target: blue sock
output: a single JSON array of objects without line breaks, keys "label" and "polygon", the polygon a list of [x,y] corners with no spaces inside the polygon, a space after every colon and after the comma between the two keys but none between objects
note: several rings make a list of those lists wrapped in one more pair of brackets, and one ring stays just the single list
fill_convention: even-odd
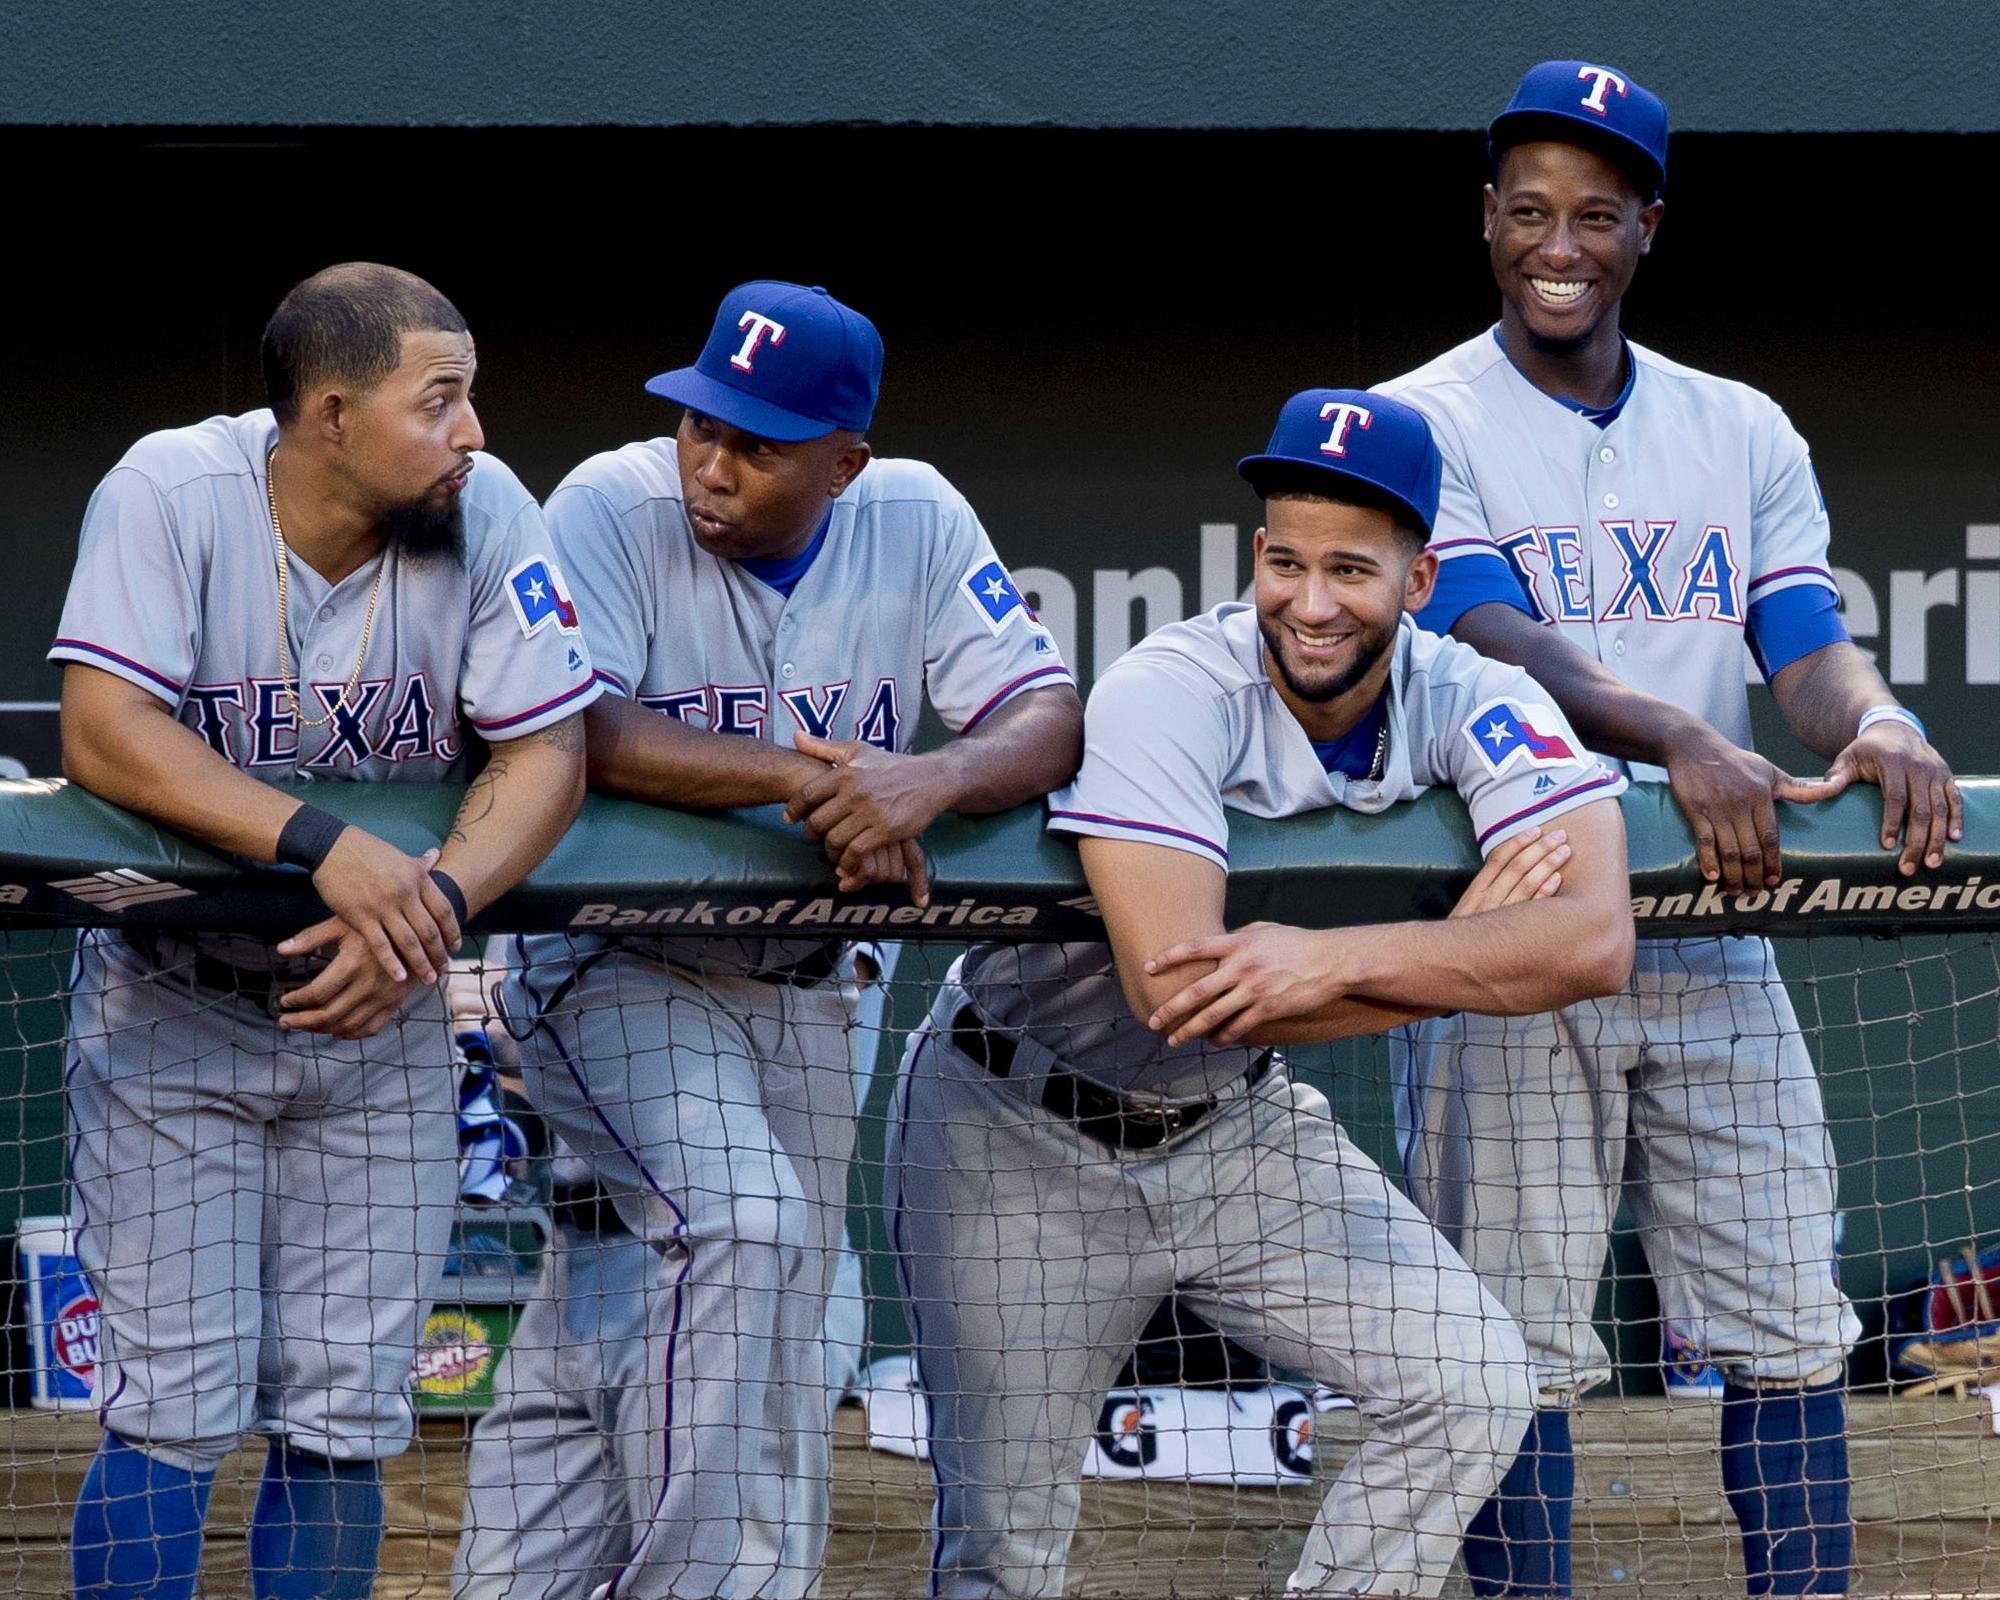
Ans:
[{"label": "blue sock", "polygon": [[1839,1381],[1817,1388],[1759,1390],[1728,1383],[1724,1392],[1721,1428],[1721,1467],[1724,1490],[1741,1528],[1749,1595],[1845,1594],[1848,1589],[1853,1537],[1843,1389]]},{"label": "blue sock", "polygon": [[383,1534],[384,1508],[380,1462],[335,1462],[294,1450],[272,1441],[250,1531],[249,1554],[256,1600],[367,1600],[373,1587]]},{"label": "blue sock", "polygon": [[1468,1528],[1463,1547],[1463,1563],[1475,1596],[1570,1595],[1572,1579],[1571,1545],[1575,1472],[1570,1413],[1565,1409],[1546,1409],[1536,1412],[1515,1461],[1495,1495],[1481,1509]]},{"label": "blue sock", "polygon": [[193,1473],[162,1463],[108,1431],[86,1474],[74,1512],[72,1543],[73,1583],[78,1600],[185,1600],[194,1594],[202,1545],[202,1531],[215,1472]]}]

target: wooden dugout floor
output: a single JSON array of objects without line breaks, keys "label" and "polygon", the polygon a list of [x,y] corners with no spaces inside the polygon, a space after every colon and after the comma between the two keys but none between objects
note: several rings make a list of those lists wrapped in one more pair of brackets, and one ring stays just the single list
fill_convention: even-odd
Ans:
[{"label": "wooden dugout floor", "polygon": [[[1715,1407],[1703,1401],[1644,1400],[1587,1404],[1580,1413],[1576,1561],[1578,1593],[1619,1596],[1740,1595],[1738,1552],[1715,1466]],[[1964,1399],[1853,1399],[1850,1436],[1858,1530],[1855,1593],[1874,1595],[2000,1594],[2000,1444],[1985,1397]],[[1218,1596],[1280,1592],[1319,1499],[1316,1490],[1093,1482],[1084,1488],[1082,1524],[1071,1556],[1069,1594],[1095,1596]],[[925,1464],[869,1451],[858,1407],[839,1413],[835,1458],[834,1531],[821,1592],[827,1600],[924,1594],[930,1483]],[[68,1593],[68,1511],[98,1436],[88,1414],[0,1413],[0,1483],[8,1529],[0,1544],[0,1593],[55,1597]],[[467,1424],[427,1418],[419,1442],[390,1468],[389,1523],[377,1600],[446,1600],[461,1503]],[[204,1600],[248,1596],[242,1526],[261,1469],[262,1449],[238,1453],[217,1480],[204,1565]],[[1336,1472],[1361,1433],[1360,1418],[1344,1411],[1320,1418],[1321,1476]]]}]

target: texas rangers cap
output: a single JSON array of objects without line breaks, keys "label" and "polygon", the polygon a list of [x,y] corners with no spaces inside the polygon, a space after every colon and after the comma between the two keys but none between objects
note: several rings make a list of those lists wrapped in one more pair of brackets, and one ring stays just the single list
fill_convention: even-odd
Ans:
[{"label": "texas rangers cap", "polygon": [[789,442],[819,438],[837,429],[864,431],[871,421],[878,395],[883,356],[882,340],[871,321],[832,297],[826,289],[760,279],[736,287],[723,299],[707,342],[695,364],[654,376],[644,386],[650,392],[763,438]]},{"label": "texas rangers cap", "polygon": [[1400,506],[1428,536],[1436,519],[1443,461],[1426,421],[1414,408],[1388,397],[1352,389],[1316,388],[1303,391],[1285,401],[1266,452],[1241,459],[1237,471],[1261,496],[1285,485],[1305,486],[1315,474],[1326,476],[1326,492],[1339,495],[1342,479],[1362,486]]},{"label": "texas rangers cap", "polygon": [[1540,63],[1527,71],[1507,106],[1489,127],[1489,156],[1495,164],[1508,147],[1537,139],[1551,139],[1594,147],[1642,180],[1642,189],[1650,199],[1664,184],[1669,132],[1666,106],[1660,98],[1615,69],[1582,61],[1560,60]]}]

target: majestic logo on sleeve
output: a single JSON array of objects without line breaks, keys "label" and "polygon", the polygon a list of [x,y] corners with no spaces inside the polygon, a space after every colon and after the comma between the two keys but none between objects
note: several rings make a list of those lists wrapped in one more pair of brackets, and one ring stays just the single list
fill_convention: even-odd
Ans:
[{"label": "majestic logo on sleeve", "polygon": [[538,555],[518,565],[506,576],[509,595],[524,636],[532,638],[552,622],[561,633],[571,634],[579,631],[577,612],[552,561]]},{"label": "majestic logo on sleeve", "polygon": [[1372,426],[1372,412],[1367,408],[1348,402],[1329,402],[1322,407],[1319,418],[1323,421],[1332,421],[1332,427],[1328,438],[1320,447],[1321,454],[1343,458],[1346,453],[1346,441],[1350,427],[1357,422],[1364,431]]},{"label": "majestic logo on sleeve", "polygon": [[1464,723],[1464,733],[1489,771],[1497,777],[1518,760],[1533,768],[1581,765],[1580,759],[1571,744],[1562,736],[1540,730],[1562,725],[1550,706],[1524,703],[1502,698],[1486,702]]},{"label": "majestic logo on sleeve", "polygon": [[752,372],[757,352],[766,341],[774,348],[783,343],[787,332],[784,326],[754,311],[746,311],[738,323],[738,329],[746,330],[746,337],[737,352],[730,357],[730,365],[746,374]]},{"label": "majestic logo on sleeve", "polygon": [[1613,88],[1621,98],[1628,94],[1628,84],[1616,73],[1601,67],[1584,66],[1579,69],[1578,81],[1592,80],[1592,89],[1582,102],[1584,108],[1601,117],[1608,117],[1606,98],[1607,89]]},{"label": "majestic logo on sleeve", "polygon": [[993,634],[998,635],[1018,616],[1026,617],[1032,623],[1034,619],[1020,591],[1000,561],[996,558],[975,567],[961,581],[961,591],[980,614]]}]

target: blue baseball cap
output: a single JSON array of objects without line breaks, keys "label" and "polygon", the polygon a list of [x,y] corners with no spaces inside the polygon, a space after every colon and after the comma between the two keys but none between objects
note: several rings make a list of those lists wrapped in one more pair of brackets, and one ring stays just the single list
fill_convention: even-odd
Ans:
[{"label": "blue baseball cap", "polygon": [[[1267,451],[1240,459],[1237,471],[1260,495],[1268,495],[1276,485],[1297,484],[1304,473],[1365,485],[1405,510],[1428,537],[1435,522],[1443,462],[1426,420],[1413,408],[1389,397],[1353,389],[1314,388],[1293,395],[1282,407]],[[1329,480],[1326,491],[1338,495],[1341,484]]]},{"label": "blue baseball cap", "polygon": [[1648,199],[1664,185],[1669,134],[1667,110],[1662,99],[1613,68],[1575,60],[1541,62],[1525,74],[1505,110],[1489,125],[1489,157],[1496,165],[1506,148],[1543,138],[1595,148],[1642,179]]},{"label": "blue baseball cap", "polygon": [[883,360],[882,339],[869,319],[833,298],[826,289],[760,279],[736,287],[723,299],[707,342],[695,364],[658,375],[645,382],[646,390],[757,436],[786,443],[818,438],[839,429],[866,431],[876,406]]}]

